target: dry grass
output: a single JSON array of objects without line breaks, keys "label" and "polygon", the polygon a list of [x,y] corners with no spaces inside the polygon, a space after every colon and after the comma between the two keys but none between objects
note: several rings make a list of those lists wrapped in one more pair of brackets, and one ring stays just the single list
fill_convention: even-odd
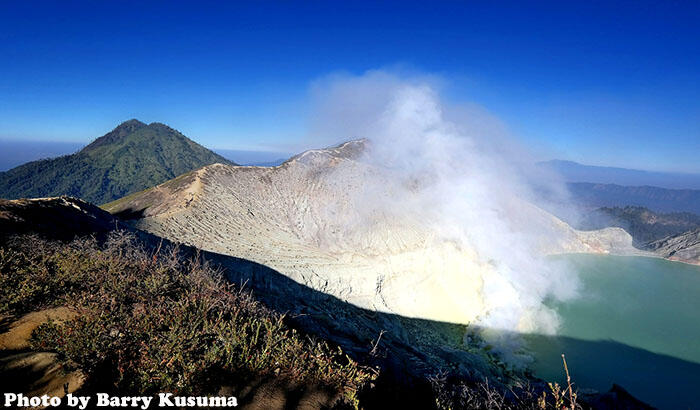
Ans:
[{"label": "dry grass", "polygon": [[177,393],[213,393],[214,388],[232,381],[264,376],[274,376],[295,382],[319,385],[341,392],[347,403],[357,404],[356,393],[375,376],[371,370],[358,365],[338,349],[288,328],[283,322],[283,317],[265,308],[248,293],[224,281],[220,273],[197,257],[183,258],[177,247],[149,252],[129,233],[113,233],[101,246],[93,239],[80,239],[67,244],[43,240],[32,236],[17,237],[0,247],[0,314],[16,315],[52,306],[70,306],[79,313],[76,318],[62,323],[48,322],[33,333],[32,342],[34,349],[56,351],[68,368],[78,368],[112,386],[115,391],[146,393],[165,391]]},{"label": "dry grass", "polygon": [[430,380],[435,398],[436,408],[443,410],[467,409],[502,410],[567,410],[565,409],[576,410],[583,408],[577,401],[577,394],[573,391],[573,386],[564,355],[562,355],[567,382],[565,390],[557,383],[547,383],[548,390],[540,386],[528,383],[516,388],[504,391],[490,385],[488,380],[476,383],[469,383],[461,379],[442,373],[433,376]]}]

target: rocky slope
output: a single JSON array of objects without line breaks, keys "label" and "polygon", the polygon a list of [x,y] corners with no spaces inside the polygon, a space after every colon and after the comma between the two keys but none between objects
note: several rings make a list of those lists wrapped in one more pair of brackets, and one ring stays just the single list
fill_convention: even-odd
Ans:
[{"label": "rocky slope", "polygon": [[[495,262],[482,256],[474,246],[445,238],[418,215],[392,208],[376,208],[371,205],[378,196],[389,198],[396,196],[396,185],[380,183],[384,176],[376,167],[360,160],[368,142],[358,139],[330,149],[306,151],[277,167],[243,167],[218,164],[207,166],[150,189],[105,205],[104,209],[129,221],[131,225],[163,237],[217,253],[246,259],[269,267],[297,282],[369,310],[399,314],[403,316],[455,323],[469,323],[493,309],[483,295],[483,282],[495,274]],[[630,236],[621,229],[613,228],[590,232],[577,231],[541,209],[523,201],[513,204],[515,223],[537,224],[542,234],[526,238],[539,253],[584,252],[636,253]],[[363,197],[368,180],[377,181],[383,192],[370,192],[371,197]]]},{"label": "rocky slope", "polygon": [[97,139],[77,153],[61,157],[30,162],[5,172],[0,172],[0,198],[11,199],[67,195],[80,198],[93,203],[101,204],[164,182],[181,174],[211,163],[232,163],[224,158],[189,139],[179,132],[163,124],[157,123],[145,124],[137,120],[130,120],[121,124],[112,131]]},{"label": "rocky slope", "polygon": [[632,235],[636,246],[643,248],[647,243],[694,230],[700,227],[700,215],[685,212],[663,213],[654,212],[644,207],[632,206],[623,207],[603,207],[584,215],[578,226],[582,229],[590,230],[613,226],[623,228]]},{"label": "rocky slope", "polygon": [[578,224],[581,229],[590,230],[613,226],[623,228],[632,235],[636,247],[653,253],[667,259],[690,263],[698,263],[698,253],[694,239],[700,226],[700,216],[690,213],[657,213],[643,207],[631,206],[610,208],[604,207],[586,214]]},{"label": "rocky slope", "polygon": [[677,235],[668,237],[649,243],[646,247],[661,256],[668,259],[682,262],[700,265],[700,229],[687,232]]}]

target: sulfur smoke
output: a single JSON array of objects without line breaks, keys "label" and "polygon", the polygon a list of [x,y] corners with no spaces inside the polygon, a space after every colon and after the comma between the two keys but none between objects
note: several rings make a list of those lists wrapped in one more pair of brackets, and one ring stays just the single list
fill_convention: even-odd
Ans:
[{"label": "sulfur smoke", "polygon": [[317,146],[330,145],[338,138],[368,138],[371,146],[362,159],[381,171],[381,175],[367,180],[355,199],[359,224],[379,213],[396,217],[409,217],[428,226],[443,239],[474,250],[482,262],[491,265],[493,274],[484,275],[481,291],[488,309],[478,320],[478,324],[488,328],[512,331],[554,333],[557,327],[557,315],[543,304],[546,298],[568,299],[576,295],[578,282],[574,273],[545,261],[546,246],[552,234],[536,216],[536,209],[566,202],[566,189],[553,176],[540,174],[530,153],[507,135],[505,128],[498,120],[476,105],[446,103],[439,93],[442,83],[438,78],[426,76],[401,76],[382,71],[370,71],[361,76],[335,75],[317,81],[312,88],[314,104],[309,144]]}]

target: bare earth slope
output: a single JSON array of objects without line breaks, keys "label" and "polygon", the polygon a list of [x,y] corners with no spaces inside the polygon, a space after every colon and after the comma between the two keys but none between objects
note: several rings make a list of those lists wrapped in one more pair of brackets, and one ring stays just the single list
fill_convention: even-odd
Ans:
[{"label": "bare earth slope", "polygon": [[700,229],[683,233],[678,235],[674,235],[649,243],[647,247],[663,257],[668,259],[687,263],[700,265]]},{"label": "bare earth slope", "polygon": [[[153,188],[105,205],[103,209],[129,220],[133,226],[163,237],[214,252],[246,259],[268,266],[298,282],[361,307],[411,317],[467,324],[493,308],[482,296],[483,279],[494,274],[493,262],[481,257],[475,249],[440,237],[426,224],[408,214],[393,214],[363,210],[355,195],[368,178],[381,178],[374,167],[358,159],[366,144],[363,139],[327,149],[307,151],[276,167],[245,167],[215,164],[197,170]],[[529,221],[536,220],[547,234],[538,237],[536,247],[543,253],[576,252],[635,253],[631,237],[621,229],[613,228],[590,232],[579,232],[542,210],[524,202],[518,205],[518,214]]]}]

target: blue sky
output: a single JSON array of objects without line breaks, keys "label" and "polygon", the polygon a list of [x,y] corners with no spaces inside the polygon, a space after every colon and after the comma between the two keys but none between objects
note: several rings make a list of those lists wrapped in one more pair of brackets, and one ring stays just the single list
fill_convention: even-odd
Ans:
[{"label": "blue sky", "polygon": [[540,2],[526,6],[517,2],[263,2],[104,2],[7,2],[0,4],[0,139],[88,141],[130,118],[167,123],[201,143],[214,148],[280,150],[304,133],[310,83],[338,71],[359,75],[368,70],[398,66],[445,79],[444,93],[449,100],[475,102],[501,120],[513,135],[545,156],[575,160],[583,163],[691,172],[700,171],[700,2]]}]

